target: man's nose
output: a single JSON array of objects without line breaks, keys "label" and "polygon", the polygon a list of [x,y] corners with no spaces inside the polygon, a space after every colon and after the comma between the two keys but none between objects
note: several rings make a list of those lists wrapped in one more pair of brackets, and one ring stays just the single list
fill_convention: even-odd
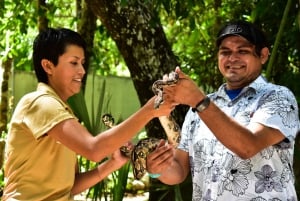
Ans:
[{"label": "man's nose", "polygon": [[233,61],[237,60],[241,57],[240,56],[238,52],[233,52],[229,55],[228,60]]}]

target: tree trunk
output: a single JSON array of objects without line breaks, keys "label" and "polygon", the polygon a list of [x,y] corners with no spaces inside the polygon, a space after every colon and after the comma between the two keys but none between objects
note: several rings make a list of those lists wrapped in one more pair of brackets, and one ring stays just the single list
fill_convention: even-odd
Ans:
[{"label": "tree trunk", "polygon": [[11,73],[12,65],[12,59],[8,59],[4,61],[1,67],[4,69],[3,74],[3,78],[1,86],[1,102],[0,106],[1,110],[0,115],[0,159],[0,168],[2,168],[4,156],[5,141],[1,139],[5,136],[1,136],[5,133],[7,133],[7,125],[9,117],[8,118],[9,110],[8,110],[10,106],[9,103],[10,102],[8,97],[9,89],[8,85],[10,73]]},{"label": "tree trunk", "polygon": [[[145,104],[147,100],[153,96],[153,93],[151,88],[154,81],[161,78],[165,74],[175,69],[178,63],[166,38],[165,34],[158,18],[151,9],[150,5],[142,4],[137,1],[129,2],[125,5],[121,5],[120,1],[112,0],[86,0],[88,6],[92,9],[94,13],[101,21],[106,28],[117,45],[127,65],[141,104]],[[149,135],[154,134],[162,135],[163,131],[157,120],[150,123],[145,127]]]},{"label": "tree trunk", "polygon": [[[92,50],[93,48],[94,38],[96,27],[96,22],[97,18],[91,10],[86,4],[86,2],[81,0],[77,0],[76,2],[77,6],[77,16],[79,20],[78,31],[85,40],[87,45],[87,48],[85,62],[85,68],[86,72],[89,72],[89,67]],[[83,79],[83,85],[85,85],[81,88],[84,90],[88,73],[86,73]]]},{"label": "tree trunk", "polygon": [[[154,81],[161,79],[163,75],[175,69],[178,64],[177,60],[171,49],[164,32],[158,17],[152,8],[152,5],[144,3],[140,3],[140,1],[128,1],[124,4],[116,0],[86,0],[88,6],[92,9],[94,13],[101,21],[108,31],[115,42],[126,63],[131,74],[132,79],[140,101],[142,105],[154,95],[151,88]],[[158,119],[154,119],[146,126],[147,135],[160,138],[166,138],[163,129],[160,124]],[[184,115],[186,111],[186,107],[180,107],[175,110],[176,115],[175,118],[181,126]],[[151,191],[149,200],[157,200],[164,193]],[[166,201],[170,200],[175,200],[173,191],[163,198]],[[151,182],[158,182],[156,179]]]},{"label": "tree trunk", "polygon": [[47,9],[48,11],[47,5],[45,0],[38,0],[37,3],[38,22],[38,30],[40,31],[44,30],[48,28],[48,24],[49,20],[47,18]]}]

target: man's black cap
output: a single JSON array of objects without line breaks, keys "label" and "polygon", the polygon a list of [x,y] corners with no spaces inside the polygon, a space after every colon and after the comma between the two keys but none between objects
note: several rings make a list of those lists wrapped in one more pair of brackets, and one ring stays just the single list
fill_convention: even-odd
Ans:
[{"label": "man's black cap", "polygon": [[249,22],[245,21],[236,21],[228,24],[223,27],[218,33],[216,43],[217,47],[219,47],[223,39],[229,36],[236,35],[243,37],[248,40],[252,44],[261,48],[266,47],[268,46],[266,38],[263,32],[259,29],[253,24]]}]

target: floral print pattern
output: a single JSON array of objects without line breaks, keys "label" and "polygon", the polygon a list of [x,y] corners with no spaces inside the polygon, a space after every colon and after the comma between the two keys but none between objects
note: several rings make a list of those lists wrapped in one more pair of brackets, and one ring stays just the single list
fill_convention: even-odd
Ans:
[{"label": "floral print pattern", "polygon": [[[181,141],[178,148],[183,150],[189,153],[191,172],[193,180],[193,201],[221,201],[228,200],[232,201],[236,200],[267,201],[297,201],[294,185],[294,176],[292,168],[294,145],[294,140],[299,129],[299,123],[297,103],[291,91],[284,87],[268,83],[260,76],[240,93],[235,99],[230,100],[224,89],[226,85],[222,85],[217,92],[209,95],[212,101],[217,105],[228,115],[232,117],[241,124],[247,127],[248,123],[255,122],[280,130],[286,137],[283,141],[277,144],[266,148],[251,158],[244,160],[239,157],[220,143],[207,127],[201,120],[198,115],[190,110],[187,114],[182,128]],[[227,134],[225,130],[223,134]]]},{"label": "floral print pattern", "polygon": [[274,171],[270,165],[264,165],[261,171],[254,172],[255,176],[259,179],[258,180],[255,184],[255,192],[258,193],[262,193],[265,191],[270,192],[273,190],[277,191],[278,192],[282,192],[282,186],[280,180],[280,176],[277,171]]},{"label": "floral print pattern", "polygon": [[250,173],[251,167],[250,160],[243,160],[239,158],[227,153],[227,155],[225,158],[227,164],[225,165],[224,163],[224,167],[226,171],[225,175],[223,177],[222,181],[220,182],[218,195],[221,195],[225,189],[226,190],[232,192],[232,194],[237,196],[239,195],[243,195],[249,184],[247,180],[247,176],[246,175]]}]

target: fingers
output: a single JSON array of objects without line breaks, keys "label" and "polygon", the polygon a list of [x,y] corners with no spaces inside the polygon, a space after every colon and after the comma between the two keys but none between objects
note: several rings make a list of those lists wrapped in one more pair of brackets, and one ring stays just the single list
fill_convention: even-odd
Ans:
[{"label": "fingers", "polygon": [[[167,115],[165,112],[169,113],[173,110],[174,110],[176,106],[180,104],[189,105],[194,105],[193,101],[194,97],[190,95],[193,94],[198,94],[199,93],[199,89],[196,83],[191,80],[188,76],[183,73],[179,67],[175,67],[175,72],[179,77],[179,81],[176,81],[176,84],[170,84],[162,85],[162,94],[159,94],[163,96],[162,98],[161,98],[163,102],[157,102],[157,101],[153,103],[153,107],[156,108],[157,104],[159,104],[159,110],[155,114],[159,116],[164,114]],[[174,70],[173,72],[168,75],[168,74],[163,75],[163,80],[165,81],[169,79],[173,76],[174,78]]]},{"label": "fingers", "polygon": [[181,71],[180,67],[177,66],[175,69],[175,71],[179,76],[179,78],[186,78],[186,75]]},{"label": "fingers", "polygon": [[180,67],[177,66],[175,69],[175,72],[179,75],[179,79],[190,79],[188,76],[181,71]]},{"label": "fingers", "polygon": [[166,104],[171,105],[172,108],[179,104],[180,103],[176,102],[175,97],[176,93],[175,95],[175,90],[169,87],[167,88],[165,88],[163,95],[163,100],[164,100],[163,104]]},{"label": "fingers", "polygon": [[163,74],[163,79],[164,81],[168,80],[169,77],[166,73],[164,76]]},{"label": "fingers", "polygon": [[[174,101],[174,96],[173,94],[165,93],[163,95],[163,101],[159,106],[159,108],[155,109],[155,115],[156,117],[164,115],[163,116],[169,115],[175,108],[178,104],[178,103]],[[150,104],[152,104],[152,108],[154,108],[155,103],[154,101]],[[173,93],[172,91],[171,93]]]},{"label": "fingers", "polygon": [[130,141],[126,142],[123,146],[125,146],[129,149],[132,150],[134,148],[134,144]]},{"label": "fingers", "polygon": [[153,173],[161,173],[165,171],[171,164],[173,160],[174,152],[174,150],[172,146],[168,144],[167,145],[163,139],[159,144],[155,151],[151,153],[147,156],[147,168],[148,172]]},{"label": "fingers", "polygon": [[180,79],[181,78],[185,77],[185,74],[181,71],[180,67],[177,66],[175,69],[175,72],[178,73]]},{"label": "fingers", "polygon": [[118,168],[119,168],[129,161],[129,158],[123,155],[119,149],[115,151],[110,158],[111,162],[112,160],[115,165],[117,169]]}]

